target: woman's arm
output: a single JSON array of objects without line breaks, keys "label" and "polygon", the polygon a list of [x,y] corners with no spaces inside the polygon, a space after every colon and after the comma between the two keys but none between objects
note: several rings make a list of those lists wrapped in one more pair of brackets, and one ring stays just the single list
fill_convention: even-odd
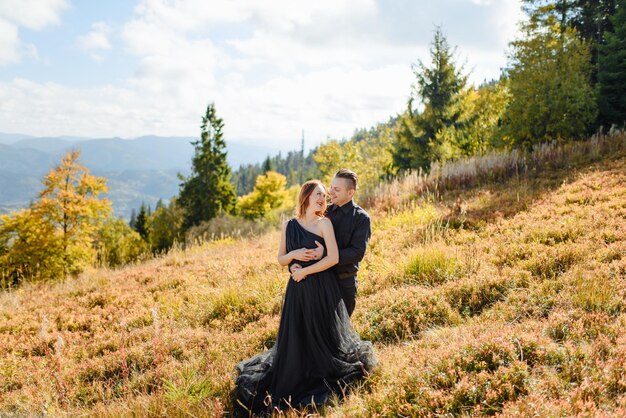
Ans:
[{"label": "woman's arm", "polygon": [[286,251],[286,231],[288,220],[282,224],[281,233],[281,240],[277,259],[280,265],[285,266],[289,265],[292,260],[307,261],[314,259],[314,250],[304,248],[292,251],[288,253]]},{"label": "woman's arm", "polygon": [[337,264],[339,259],[339,253],[331,221],[327,218],[320,220],[322,228],[322,237],[324,238],[327,248],[327,255],[317,262],[307,267],[300,269],[296,272],[293,273],[293,277],[298,282],[308,275],[322,271],[323,271]]}]

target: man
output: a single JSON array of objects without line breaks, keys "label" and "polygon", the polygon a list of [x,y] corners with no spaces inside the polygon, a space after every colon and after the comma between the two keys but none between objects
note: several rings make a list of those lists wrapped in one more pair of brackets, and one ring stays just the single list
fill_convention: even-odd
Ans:
[{"label": "man", "polygon": [[[347,169],[341,169],[334,176],[329,191],[331,203],[327,208],[326,215],[332,222],[339,250],[339,263],[333,267],[337,274],[340,291],[350,317],[356,307],[357,275],[359,268],[359,262],[363,259],[371,233],[371,220],[366,211],[352,201],[357,188],[357,174]],[[313,259],[321,259],[324,248],[318,243],[317,249],[313,250],[315,255]],[[302,266],[295,264],[290,267],[291,272]]]}]

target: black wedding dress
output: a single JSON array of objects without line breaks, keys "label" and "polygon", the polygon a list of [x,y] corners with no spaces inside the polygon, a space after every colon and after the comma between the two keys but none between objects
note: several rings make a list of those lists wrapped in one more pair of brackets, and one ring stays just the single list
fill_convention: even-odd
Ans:
[{"label": "black wedding dress", "polygon": [[[377,362],[371,342],[362,341],[353,329],[346,309],[342,300],[336,276],[331,268],[308,276],[299,283],[289,278],[284,299],[277,339],[272,348],[251,358],[238,363],[236,367],[238,374],[235,384],[235,408],[240,411],[257,413],[268,412],[273,408],[299,407],[324,404],[333,393],[340,396],[348,391],[350,383],[368,374]],[[286,233],[286,252],[305,247],[316,248],[315,240],[324,243],[321,237],[303,228],[295,218],[288,222]],[[297,262],[305,267],[313,262]]]}]

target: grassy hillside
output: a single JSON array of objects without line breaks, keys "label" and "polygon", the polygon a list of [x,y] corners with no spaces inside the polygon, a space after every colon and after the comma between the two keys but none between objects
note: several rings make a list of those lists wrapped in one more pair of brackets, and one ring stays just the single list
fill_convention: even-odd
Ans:
[{"label": "grassy hillside", "polygon": [[[405,416],[502,414],[508,416],[626,415],[626,171],[626,148],[623,140],[615,153],[592,163],[584,158],[549,171],[519,174],[499,183],[486,179],[474,186],[405,197],[392,210],[373,210],[374,232],[359,280],[359,294],[353,323],[362,336],[375,342],[381,367],[341,403],[335,403],[318,412],[330,416]],[[95,270],[61,284],[34,284],[0,295],[0,413],[39,413],[104,416],[155,415],[219,416],[230,411],[235,363],[269,346],[276,335],[283,292],[288,276],[275,260],[280,235],[276,232],[254,239],[216,241],[169,254],[165,257],[115,271]]]}]

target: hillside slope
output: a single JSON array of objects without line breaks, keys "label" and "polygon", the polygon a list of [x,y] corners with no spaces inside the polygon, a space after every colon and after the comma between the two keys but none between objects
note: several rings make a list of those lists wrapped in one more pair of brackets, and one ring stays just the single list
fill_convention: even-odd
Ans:
[{"label": "hillside slope", "polygon": [[[502,414],[508,416],[626,415],[626,271],[626,152],[591,165],[574,167],[464,190],[454,190],[434,199],[420,198],[395,213],[373,213],[374,232],[359,280],[359,294],[353,322],[362,336],[375,342],[381,365],[377,371],[343,401],[318,411],[329,416],[405,416]],[[235,363],[269,346],[275,337],[287,274],[275,261],[279,236],[274,232],[256,239],[216,241],[115,271],[93,270],[65,283],[29,285],[0,295],[0,413],[41,413],[102,416],[155,415],[219,416],[230,410]]]}]

